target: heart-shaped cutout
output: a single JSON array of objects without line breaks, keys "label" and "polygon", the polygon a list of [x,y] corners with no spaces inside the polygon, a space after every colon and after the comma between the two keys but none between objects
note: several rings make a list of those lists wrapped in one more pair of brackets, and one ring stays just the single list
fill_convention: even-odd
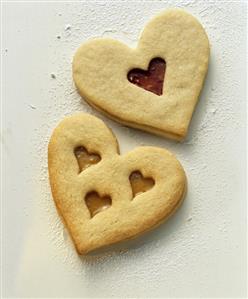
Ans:
[{"label": "heart-shaped cutout", "polygon": [[86,194],[85,199],[86,204],[90,212],[91,216],[92,217],[96,215],[97,213],[101,212],[106,209],[110,207],[112,202],[111,198],[108,196],[103,196],[101,197],[97,192],[93,191]]},{"label": "heart-shaped cutout", "polygon": [[98,163],[101,159],[101,158],[98,154],[94,153],[89,153],[86,148],[82,146],[79,146],[74,149],[74,153],[77,160],[78,161],[79,171],[80,172],[93,165]]},{"label": "heart-shaped cutout", "polygon": [[[145,28],[140,38],[137,48],[133,49],[113,39],[94,39],[83,44],[77,51],[73,60],[73,76],[75,84],[80,94],[90,105],[103,112],[113,119],[123,124],[174,139],[181,140],[186,136],[191,118],[201,90],[208,67],[209,53],[209,43],[208,38],[202,26],[194,17],[180,9],[171,9],[155,17]],[[160,58],[160,65],[156,59],[156,70],[165,68],[162,61],[166,62],[166,68],[165,80],[161,80],[164,74],[161,70],[158,75],[153,76],[151,70],[145,71],[154,58]]]},{"label": "heart-shaped cutout", "polygon": [[132,83],[146,90],[154,93],[158,95],[162,95],[163,91],[163,89],[164,77],[166,68],[166,64],[164,60],[160,58],[153,58],[149,64],[148,70],[146,71],[139,69],[132,69],[128,74],[128,80]]},{"label": "heart-shaped cutout", "polygon": [[151,178],[144,178],[141,172],[139,171],[133,171],[129,178],[132,189],[133,197],[135,197],[140,194],[149,190],[153,187],[155,183],[153,179]]},{"label": "heart-shaped cutout", "polygon": [[[119,156],[118,144],[115,137],[102,121],[94,116],[81,113],[65,118],[55,129],[49,142],[48,155],[48,162],[50,182],[54,200],[75,244],[77,250],[81,255],[97,248],[134,237],[153,228],[172,215],[182,202],[186,187],[186,178],[183,168],[173,154],[164,149],[153,147],[139,147],[125,155]],[[98,163],[91,167],[85,168],[79,173],[77,160],[74,151],[79,145],[93,153],[97,153],[101,159]]]}]

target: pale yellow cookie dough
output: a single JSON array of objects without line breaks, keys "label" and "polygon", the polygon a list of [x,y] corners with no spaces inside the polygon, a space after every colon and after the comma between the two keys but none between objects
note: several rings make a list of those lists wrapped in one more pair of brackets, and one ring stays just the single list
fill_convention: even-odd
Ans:
[{"label": "pale yellow cookie dough", "polygon": [[[132,238],[156,226],[173,214],[182,202],[186,187],[186,178],[183,168],[173,154],[164,149],[153,147],[140,147],[120,157],[116,139],[112,133],[101,120],[91,115],[80,113],[64,119],[54,131],[50,140],[48,151],[48,161],[50,181],[53,197],[57,207],[70,233],[79,254],[85,254],[90,251],[116,242]],[[85,202],[85,196],[91,192],[96,192],[102,197],[110,197],[113,205],[92,216]],[[78,147],[84,147],[90,153],[97,153],[101,158],[100,162],[92,165],[80,172],[78,162],[73,150]],[[136,171],[140,171],[145,178],[152,178],[155,184],[151,184],[151,179],[145,179],[150,183],[149,190],[134,196],[130,182],[130,175]]]},{"label": "pale yellow cookie dough", "polygon": [[[209,43],[208,38],[201,24],[191,15],[180,9],[172,9],[164,12],[152,19],[145,28],[140,38],[137,48],[133,49],[116,40],[108,39],[94,39],[83,44],[77,51],[73,60],[73,77],[77,88],[82,97],[91,105],[103,112],[113,119],[127,125],[174,139],[181,140],[186,136],[191,118],[201,90],[208,67],[209,53]],[[134,68],[147,69],[150,59],[160,57],[166,61],[166,70],[163,88],[163,95],[159,96],[142,88],[138,87],[127,80],[127,73]]]}]

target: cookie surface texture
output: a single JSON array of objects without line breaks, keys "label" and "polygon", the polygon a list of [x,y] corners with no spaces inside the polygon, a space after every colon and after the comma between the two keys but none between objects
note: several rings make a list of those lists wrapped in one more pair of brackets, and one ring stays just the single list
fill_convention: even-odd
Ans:
[{"label": "cookie surface texture", "polygon": [[156,226],[168,218],[180,205],[183,199],[186,188],[186,178],[183,168],[173,154],[164,149],[153,147],[139,147],[124,155],[119,155],[118,143],[113,134],[100,119],[88,114],[80,113],[64,119],[55,129],[50,140],[48,150],[48,161],[50,182],[53,196],[57,208],[73,240],[79,254],[85,254],[92,250],[124,240],[132,238]]},{"label": "cookie surface texture", "polygon": [[204,79],[207,72],[209,56],[209,43],[208,38],[201,24],[191,15],[179,9],[172,9],[164,12],[152,19],[146,26],[140,37],[137,48],[133,49],[118,41],[108,38],[90,40],[85,43],[76,51],[73,61],[73,78],[80,95],[91,105],[111,118],[126,125],[177,140],[181,140],[186,136],[192,115],[203,85]]}]

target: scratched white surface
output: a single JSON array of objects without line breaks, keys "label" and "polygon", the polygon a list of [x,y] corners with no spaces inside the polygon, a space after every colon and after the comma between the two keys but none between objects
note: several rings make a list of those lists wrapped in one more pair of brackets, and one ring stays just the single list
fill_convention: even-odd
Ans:
[{"label": "scratched white surface", "polygon": [[[131,2],[37,3],[3,3],[3,131],[2,140],[4,153],[3,162],[4,177],[3,182],[3,291],[3,297],[123,297],[161,297],[165,298],[186,297],[244,297],[246,290],[246,258],[245,247],[246,243],[245,148],[245,21],[246,7],[245,2],[202,1],[188,1]],[[151,145],[166,147],[174,152],[183,164],[188,175],[189,189],[184,205],[171,220],[156,230],[136,240],[90,256],[79,258],[75,252],[70,240],[55,210],[49,187],[47,173],[47,144],[52,130],[64,116],[80,110],[98,115],[113,129],[119,140],[122,154],[140,145]],[[97,113],[81,100],[72,83],[71,63],[74,52],[81,43],[92,37],[109,36],[120,40],[134,47],[144,26],[151,17],[167,7],[182,7],[199,18],[208,33],[211,45],[211,58],[207,80],[191,124],[190,132],[185,142],[177,143],[121,126]]]}]

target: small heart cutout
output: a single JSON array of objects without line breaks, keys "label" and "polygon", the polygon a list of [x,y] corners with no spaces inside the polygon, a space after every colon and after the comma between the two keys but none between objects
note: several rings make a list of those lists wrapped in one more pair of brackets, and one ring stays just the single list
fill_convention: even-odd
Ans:
[{"label": "small heart cutout", "polygon": [[93,165],[98,163],[101,159],[101,158],[98,154],[94,153],[89,153],[85,147],[81,146],[75,148],[74,153],[78,163],[79,168],[79,172],[81,172],[87,168]]},{"label": "small heart cutout", "polygon": [[160,96],[161,95],[163,94],[163,89],[164,79],[166,67],[166,62],[161,58],[155,58],[150,61],[149,66],[147,71],[140,69],[132,69],[128,74],[128,80],[132,83],[146,90],[154,93]]},{"label": "small heart cutout", "polygon": [[97,192],[93,191],[88,193],[87,194],[85,197],[85,201],[88,208],[92,217],[96,215],[98,213],[103,211],[111,206],[112,202],[111,198],[109,196],[105,196],[101,197]]},{"label": "small heart cutout", "polygon": [[140,194],[149,190],[153,187],[155,183],[153,179],[151,178],[144,178],[141,172],[139,171],[135,171],[133,172],[132,172],[129,178],[132,189],[133,194],[133,198]]}]

